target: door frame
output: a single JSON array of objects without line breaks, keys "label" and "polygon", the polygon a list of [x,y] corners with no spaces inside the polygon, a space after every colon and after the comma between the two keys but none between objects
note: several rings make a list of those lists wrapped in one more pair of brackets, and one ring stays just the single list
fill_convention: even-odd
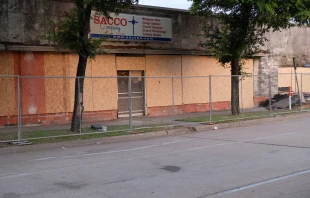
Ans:
[{"label": "door frame", "polygon": [[[145,77],[145,71],[143,70],[117,70],[117,78],[119,77],[118,74],[118,72],[128,72],[131,79],[132,75],[132,72],[141,72],[142,74],[141,76],[143,84],[142,82],[142,104],[143,108],[142,109],[142,113],[132,113],[132,116],[145,116],[146,114],[146,94]],[[119,114],[119,85],[117,82],[117,118],[128,117],[129,117],[129,111],[128,114]]]}]

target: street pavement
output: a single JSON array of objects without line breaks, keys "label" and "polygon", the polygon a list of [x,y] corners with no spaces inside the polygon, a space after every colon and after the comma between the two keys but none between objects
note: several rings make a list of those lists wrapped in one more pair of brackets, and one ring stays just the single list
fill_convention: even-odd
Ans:
[{"label": "street pavement", "polygon": [[66,197],[149,198],[165,197],[170,198],[214,198],[218,197],[229,198],[250,198],[254,197],[271,198],[310,198],[310,115],[303,118],[293,119],[286,119],[282,121],[263,123],[247,127],[208,131],[198,133],[126,142],[85,146],[0,155],[0,197],[4,198],[33,197]]}]

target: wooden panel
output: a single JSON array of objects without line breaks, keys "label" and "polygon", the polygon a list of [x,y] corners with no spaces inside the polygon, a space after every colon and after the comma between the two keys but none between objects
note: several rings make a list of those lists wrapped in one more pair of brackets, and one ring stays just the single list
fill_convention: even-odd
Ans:
[{"label": "wooden panel", "polygon": [[[11,77],[0,77],[0,116],[9,115],[17,115],[17,91],[16,87],[17,83],[17,78]],[[12,52],[0,52],[0,75],[6,76],[9,75],[13,75],[15,74],[14,63],[14,53]]]},{"label": "wooden panel", "polygon": [[128,57],[116,56],[116,62],[117,70],[126,70],[124,71],[133,70],[139,70],[144,71],[145,69],[145,57]]},{"label": "wooden panel", "polygon": [[[172,82],[172,78],[165,78],[168,76],[172,76],[181,77],[181,56],[172,56],[154,55],[150,55],[146,57],[146,76],[150,76],[152,77],[157,76],[160,78],[146,78],[146,85],[147,107],[164,106],[168,106],[172,105],[172,91],[174,92],[174,104],[177,105],[182,104],[182,87],[181,78],[174,78]],[[172,90],[172,83],[174,86]]]},{"label": "wooden panel", "polygon": [[[215,102],[230,101],[231,97],[231,85],[230,68],[228,67],[225,68],[221,66],[215,58],[203,56],[183,56],[182,63],[182,72],[183,76],[205,76],[198,78],[183,78],[183,98],[184,104],[203,103],[209,103],[209,75],[212,75],[212,101]],[[253,98],[253,78],[246,78],[242,81],[243,89],[243,107],[245,108],[254,107]],[[244,69],[247,73],[253,73],[253,60],[249,59],[250,60],[245,60]]]},{"label": "wooden panel", "polygon": [[[89,61],[87,69],[86,76],[100,76],[100,78],[85,78],[84,101],[85,111],[96,111],[109,110],[113,110],[117,109],[117,84],[115,59],[115,55],[98,55],[95,60]],[[108,77],[115,77],[113,78],[106,78]]]},{"label": "wooden panel", "polygon": [[[45,78],[22,78],[21,83],[21,89],[22,111],[23,114],[38,114],[45,113]],[[44,54],[37,52],[34,53],[30,52],[20,53],[20,76],[45,76],[44,67]]]},{"label": "wooden panel", "polygon": [[[60,78],[45,78],[45,87],[46,109],[46,113],[55,113],[68,112],[73,110],[69,109],[67,105],[67,101],[71,95],[70,95],[66,85],[69,81],[74,79]],[[63,54],[57,53],[59,54],[53,53],[44,53],[44,61],[45,75],[48,77],[54,76],[58,77],[62,77],[66,76],[66,69],[69,65],[69,61],[68,57]]]}]

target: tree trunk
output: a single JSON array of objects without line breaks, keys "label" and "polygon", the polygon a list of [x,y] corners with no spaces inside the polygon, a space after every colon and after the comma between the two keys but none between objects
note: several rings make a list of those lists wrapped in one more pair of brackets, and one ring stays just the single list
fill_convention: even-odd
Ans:
[{"label": "tree trunk", "polygon": [[[87,44],[83,43],[82,49],[79,52],[79,59],[75,83],[75,87],[74,106],[71,125],[71,131],[74,132],[81,132],[82,116],[84,108],[83,103],[84,80],[85,76],[87,62],[89,54],[88,47],[87,49]],[[79,35],[80,39],[84,40],[88,40],[88,34],[90,31],[90,18],[92,8],[92,4],[88,3],[85,8],[83,1],[76,2],[78,2],[77,6],[78,8],[83,10],[83,14],[79,14],[78,17],[78,21],[82,22],[81,31],[80,29]]]},{"label": "tree trunk", "polygon": [[239,96],[239,76],[237,75],[240,75],[240,67],[239,63],[240,59],[238,58],[233,58],[231,62],[231,111],[232,115],[239,115],[240,113]]},{"label": "tree trunk", "polygon": [[79,59],[77,71],[75,82],[75,87],[74,106],[72,118],[71,127],[71,132],[80,132],[81,125],[82,119],[82,114],[84,109],[83,102],[84,81],[84,80],[87,62],[88,57],[86,56],[79,55]]}]

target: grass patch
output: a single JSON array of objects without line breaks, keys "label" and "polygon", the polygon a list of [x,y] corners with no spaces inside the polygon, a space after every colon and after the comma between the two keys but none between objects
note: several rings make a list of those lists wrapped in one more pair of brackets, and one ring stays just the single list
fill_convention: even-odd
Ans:
[{"label": "grass patch", "polygon": [[[79,140],[98,138],[107,137],[127,135],[134,133],[143,133],[157,131],[167,129],[169,125],[153,125],[135,126],[131,133],[129,130],[129,125],[116,125],[112,126],[108,126],[108,132],[98,131],[90,128],[82,128],[82,133],[78,134],[70,132],[69,129],[45,130],[36,130],[28,132],[22,132],[22,140],[27,140],[31,142],[36,144],[43,143],[48,143],[64,141]],[[0,140],[18,140],[17,132],[10,132],[2,133],[0,131]],[[60,137],[53,137],[58,136]]]},{"label": "grass patch", "polygon": [[[234,116],[229,114],[221,115],[213,115],[212,118],[212,122],[226,122],[224,123],[233,122],[237,122],[241,120],[249,120],[258,119],[262,118],[269,117],[269,111],[260,111],[258,112],[248,112],[238,115]],[[194,117],[190,117],[182,119],[178,119],[177,121],[186,122],[210,122],[210,116],[208,115],[204,116]],[[281,110],[273,111],[271,115],[273,116],[277,115],[292,114],[300,113],[302,112],[298,111],[300,109],[293,109],[292,111],[286,110]]]},{"label": "grass patch", "polygon": [[[117,136],[128,135],[134,133],[144,133],[169,129],[172,128],[165,124],[159,125],[147,125],[133,126],[133,130],[132,133],[129,132],[129,125],[120,125],[108,126],[108,132],[102,132],[89,128],[82,128],[82,133],[78,134],[70,132],[68,128],[53,130],[49,129],[43,130],[36,130],[22,133],[22,139],[27,140],[36,144],[58,142],[63,141],[80,140],[97,138]],[[216,115],[212,115],[212,122],[220,122],[222,123],[237,122],[241,120],[251,120],[269,117],[269,111],[250,112],[247,112],[242,115],[234,116],[228,114]],[[202,123],[211,121],[209,115],[205,115],[207,116],[191,117],[179,119],[175,121],[188,122],[193,122]],[[18,140],[17,130],[16,128],[16,132],[0,132],[0,141],[14,140]],[[296,114],[301,113],[297,107],[291,111],[287,110],[278,110],[272,112],[272,116],[290,114]],[[183,127],[179,126],[178,128]]]},{"label": "grass patch", "polygon": [[1,141],[12,140],[16,140],[18,139],[18,135],[17,132],[0,132],[0,141],[3,140]]},{"label": "grass patch", "polygon": [[[128,135],[136,133],[144,133],[158,131],[169,128],[170,127],[150,126],[143,126],[146,127],[151,127],[149,128],[137,129],[133,129],[133,131],[132,132],[128,131],[129,127],[125,125],[125,126],[120,125],[118,126],[111,126],[111,128],[108,127],[108,132],[102,132],[94,130],[89,128],[84,128],[82,131],[84,132],[80,135],[75,135],[70,132],[62,135],[71,135],[69,136],[65,136],[55,137],[41,136],[42,138],[41,139],[37,139],[29,140],[31,142],[35,144],[48,143],[77,140],[83,140],[90,139],[107,137],[120,136]],[[39,138],[41,137],[37,137],[35,138]],[[115,132],[112,131],[114,130]],[[87,134],[82,134],[85,133]]]},{"label": "grass patch", "polygon": [[131,133],[127,132],[106,132],[104,133],[86,134],[79,135],[75,135],[71,133],[71,136],[50,137],[46,136],[44,136],[48,138],[35,139],[29,141],[35,144],[49,143],[66,141],[81,140],[92,139],[97,138],[108,137],[125,135],[129,135]]}]

